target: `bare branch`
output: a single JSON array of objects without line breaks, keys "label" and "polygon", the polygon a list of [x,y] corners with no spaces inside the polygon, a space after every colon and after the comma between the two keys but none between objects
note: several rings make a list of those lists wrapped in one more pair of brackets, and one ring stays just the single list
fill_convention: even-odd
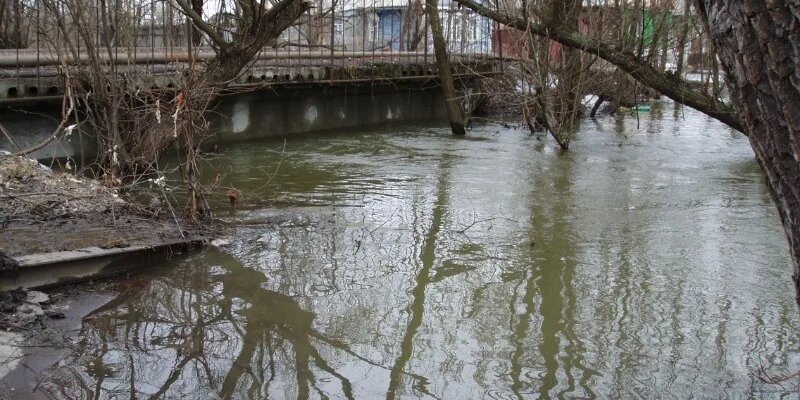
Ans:
[{"label": "bare branch", "polygon": [[70,92],[69,86],[67,86],[67,92],[64,97],[64,102],[69,102],[69,109],[64,113],[61,121],[50,136],[33,146],[13,153],[14,156],[25,156],[44,147],[53,141],[61,134],[64,132],[64,128],[75,108],[73,98]]},{"label": "bare branch", "polygon": [[201,15],[194,11],[191,5],[184,0],[175,0],[176,4],[180,7],[182,12],[187,16],[198,29],[202,30],[219,49],[225,50],[229,49],[229,45],[223,38],[214,28],[212,25],[203,20]]},{"label": "bare branch", "polygon": [[534,35],[547,37],[564,45],[572,47],[597,56],[625,71],[639,82],[660,92],[678,102],[698,110],[718,120],[739,131],[744,133],[744,127],[733,107],[695,89],[686,81],[677,76],[660,71],[637,57],[632,53],[619,50],[613,46],[586,37],[568,27],[556,25],[545,25],[529,22],[522,18],[493,10],[482,5],[473,0],[454,0],[460,4],[471,9],[481,15],[522,31],[527,31]]}]

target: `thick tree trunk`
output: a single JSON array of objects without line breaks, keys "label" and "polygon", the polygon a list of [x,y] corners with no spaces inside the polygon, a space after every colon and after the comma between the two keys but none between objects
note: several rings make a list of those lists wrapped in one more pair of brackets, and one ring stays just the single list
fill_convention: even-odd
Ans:
[{"label": "thick tree trunk", "polygon": [[434,44],[435,55],[440,82],[444,96],[450,124],[453,134],[458,135],[466,135],[464,113],[458,101],[458,97],[455,88],[446,43],[444,37],[438,9],[438,0],[426,0],[427,11],[432,33]]},{"label": "thick tree trunk", "polygon": [[800,162],[800,100],[800,71],[797,66],[800,55],[800,6],[781,1],[747,0],[697,0],[697,5],[712,36],[723,68],[727,76],[735,106],[757,157],[765,172],[779,211],[789,242],[794,265],[794,283],[797,290],[797,302],[800,307]]}]

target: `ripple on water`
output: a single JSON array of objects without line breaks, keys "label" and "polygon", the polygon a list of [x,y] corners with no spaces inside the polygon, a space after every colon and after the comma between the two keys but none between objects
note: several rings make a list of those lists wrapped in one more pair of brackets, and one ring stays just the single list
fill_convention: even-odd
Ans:
[{"label": "ripple on water", "polygon": [[[472,130],[466,139],[453,138],[445,128],[408,127],[347,135],[321,135],[225,148],[230,170],[221,184],[238,188],[254,200],[288,199],[281,209],[239,211],[240,226],[223,249],[208,249],[137,279],[104,308],[86,318],[73,349],[67,349],[55,372],[96,359],[114,367],[111,377],[75,368],[46,376],[71,376],[62,390],[76,398],[89,397],[83,388],[98,388],[99,397],[162,395],[166,398],[217,392],[222,396],[290,398],[309,396],[376,398],[391,392],[402,398],[619,398],[779,396],[794,389],[764,385],[750,374],[762,362],[772,375],[784,374],[800,363],[799,322],[790,281],[790,259],[780,223],[745,139],[688,109],[673,115],[668,106],[657,117],[623,118],[587,122],[566,154],[548,138],[534,138],[522,131],[483,127]],[[41,387],[53,387],[52,377]]]}]

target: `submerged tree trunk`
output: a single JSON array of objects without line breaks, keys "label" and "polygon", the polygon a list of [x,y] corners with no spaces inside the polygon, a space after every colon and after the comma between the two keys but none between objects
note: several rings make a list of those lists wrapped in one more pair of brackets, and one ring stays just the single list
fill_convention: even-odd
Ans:
[{"label": "submerged tree trunk", "polygon": [[797,291],[796,300],[800,307],[800,161],[800,101],[800,71],[796,62],[800,57],[800,8],[788,5],[790,2],[765,2],[761,0],[697,0],[698,8],[710,32],[731,89],[732,98],[758,160],[765,172],[789,241],[794,267],[793,281]]},{"label": "submerged tree trunk", "polygon": [[[555,116],[555,121],[551,121],[551,134],[562,149],[567,150],[575,130],[579,115],[582,109],[581,100],[583,88],[583,61],[579,50],[566,46],[562,51],[562,60],[559,60],[561,65],[557,73],[558,81],[552,97],[553,109]],[[566,29],[577,29],[582,0],[562,0],[555,2],[552,6],[549,25],[562,27]]]},{"label": "submerged tree trunk", "polygon": [[438,8],[438,0],[426,0],[426,5],[434,43],[434,48],[439,77],[444,96],[450,124],[453,134],[458,135],[465,135],[465,116],[458,99],[453,79],[450,62],[441,24]]}]

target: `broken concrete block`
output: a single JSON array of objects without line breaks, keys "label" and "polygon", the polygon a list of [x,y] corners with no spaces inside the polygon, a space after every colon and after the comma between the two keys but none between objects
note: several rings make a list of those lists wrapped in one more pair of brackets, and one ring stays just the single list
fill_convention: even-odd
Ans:
[{"label": "broken concrete block", "polygon": [[42,292],[32,290],[27,292],[26,300],[25,301],[29,303],[36,304],[41,304],[46,303],[50,301],[50,296]]},{"label": "broken concrete block", "polygon": [[17,308],[17,315],[24,318],[44,315],[44,312],[41,306],[34,304],[27,303],[22,305]]}]

